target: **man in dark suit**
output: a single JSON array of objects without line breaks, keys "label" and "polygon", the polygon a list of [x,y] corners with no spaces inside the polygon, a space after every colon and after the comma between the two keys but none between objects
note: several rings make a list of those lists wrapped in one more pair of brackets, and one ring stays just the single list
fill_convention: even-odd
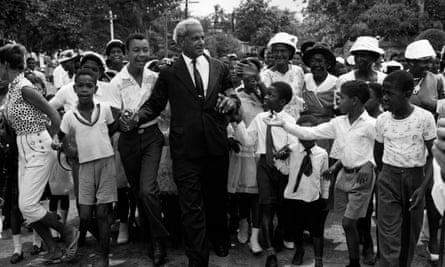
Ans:
[{"label": "man in dark suit", "polygon": [[204,33],[201,24],[196,19],[188,19],[178,23],[173,34],[176,42],[182,49],[182,54],[173,65],[161,71],[149,100],[143,105],[134,121],[121,121],[124,127],[130,129],[151,120],[159,115],[169,101],[171,109],[170,141],[171,153],[173,161],[173,175],[178,188],[184,234],[184,247],[189,260],[189,266],[208,266],[209,256],[209,241],[211,242],[217,255],[223,257],[228,254],[229,238],[227,223],[227,176],[229,164],[227,134],[227,115],[233,112],[237,112],[240,104],[239,99],[232,95],[226,96],[227,90],[233,88],[228,68],[221,62],[203,54],[204,48]]}]

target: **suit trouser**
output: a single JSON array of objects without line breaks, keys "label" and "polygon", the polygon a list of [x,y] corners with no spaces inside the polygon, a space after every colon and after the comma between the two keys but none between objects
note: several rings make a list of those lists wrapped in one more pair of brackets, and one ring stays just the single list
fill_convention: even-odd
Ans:
[{"label": "suit trouser", "polygon": [[229,240],[229,236],[227,222],[228,202],[227,185],[227,181],[229,158],[227,154],[223,156],[209,157],[198,159],[173,159],[173,175],[178,188],[181,217],[183,228],[184,248],[190,263],[198,264],[198,266],[208,266],[209,256],[209,240],[216,244],[228,244]]},{"label": "suit trouser", "polygon": [[410,204],[409,200],[414,192],[422,183],[424,179],[423,167],[407,168],[400,168],[388,165],[384,165],[379,177],[377,186],[378,198],[378,209],[377,209],[380,262],[380,267],[401,267],[410,266],[412,261],[419,236],[422,226],[423,218],[424,200],[417,206],[410,211],[409,208]]},{"label": "suit trouser", "polygon": [[160,192],[159,186],[157,180],[158,169],[160,161],[164,139],[163,135],[156,124],[141,130],[135,130],[121,134],[118,147],[125,172],[133,193],[138,202],[138,205],[144,227],[141,229],[148,229],[151,238],[159,239],[169,236],[168,232],[163,224],[161,215],[162,209],[161,201],[159,196]]}]

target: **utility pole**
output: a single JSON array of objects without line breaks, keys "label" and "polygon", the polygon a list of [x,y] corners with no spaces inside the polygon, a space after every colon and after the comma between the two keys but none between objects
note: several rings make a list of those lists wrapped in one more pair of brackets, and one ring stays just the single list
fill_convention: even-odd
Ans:
[{"label": "utility pole", "polygon": [[117,19],[117,15],[114,15],[112,11],[113,10],[109,10],[109,12],[108,16],[105,16],[105,19],[109,20],[110,28],[110,34],[111,40],[114,39],[114,20]]},{"label": "utility pole", "polygon": [[192,4],[199,3],[199,1],[194,1],[187,0],[183,1],[185,2],[185,6],[184,15],[186,20],[188,17],[188,8],[189,4]]}]

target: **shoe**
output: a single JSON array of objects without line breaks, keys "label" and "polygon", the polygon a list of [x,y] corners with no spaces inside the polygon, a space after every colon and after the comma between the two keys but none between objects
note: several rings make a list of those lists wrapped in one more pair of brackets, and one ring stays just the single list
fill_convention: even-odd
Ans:
[{"label": "shoe", "polygon": [[24,258],[23,253],[22,251],[19,255],[19,253],[15,253],[11,256],[10,261],[11,264],[15,264],[23,260]]},{"label": "shoe", "polygon": [[363,251],[363,263],[367,265],[374,265],[375,263],[375,255],[372,247],[370,247],[370,248]]},{"label": "shoe", "polygon": [[43,250],[43,246],[41,245],[39,248],[37,245],[33,245],[30,252],[31,255],[36,255],[40,254]]},{"label": "shoe", "polygon": [[63,253],[60,249],[56,249],[55,251],[51,252],[48,253],[44,258],[44,263],[47,265],[54,264],[58,264],[62,263],[64,254]]},{"label": "shoe", "polygon": [[271,254],[273,255],[269,255],[266,260],[266,264],[265,267],[278,267],[277,258],[275,254]]},{"label": "shoe", "polygon": [[109,267],[109,261],[108,257],[98,257],[94,262],[92,266],[93,267]]},{"label": "shoe", "polygon": [[292,264],[295,265],[302,265],[304,256],[304,249],[297,249],[294,254],[292,261]]},{"label": "shoe", "polygon": [[263,251],[263,250],[259,243],[258,242],[254,243],[256,242],[249,242],[248,245],[252,254],[257,255],[261,254]]},{"label": "shoe", "polygon": [[294,249],[295,247],[295,243],[293,242],[283,241],[283,244],[285,248],[290,249]]},{"label": "shoe", "polygon": [[63,259],[64,262],[68,262],[72,261],[75,257],[77,252],[78,247],[78,243],[80,235],[79,231],[76,229],[74,229],[70,240],[68,241],[70,242],[66,242],[67,245]]},{"label": "shoe", "polygon": [[120,245],[128,243],[129,239],[128,223],[120,223],[119,229],[119,233],[117,239],[117,244]]},{"label": "shoe", "polygon": [[161,241],[157,240],[156,239],[153,243],[153,258],[152,258],[154,266],[159,266],[163,264],[165,260],[166,254],[165,246],[164,245]]},{"label": "shoe", "polygon": [[219,257],[226,257],[228,254],[228,249],[229,249],[227,244],[215,244],[214,246],[215,254]]}]

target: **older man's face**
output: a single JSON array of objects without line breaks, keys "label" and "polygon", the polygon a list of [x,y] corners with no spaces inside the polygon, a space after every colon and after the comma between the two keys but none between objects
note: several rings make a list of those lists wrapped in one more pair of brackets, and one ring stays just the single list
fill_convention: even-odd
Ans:
[{"label": "older man's face", "polygon": [[186,33],[182,41],[182,46],[183,52],[184,54],[192,59],[202,55],[204,50],[204,32],[202,26],[198,24],[192,24],[194,25],[189,25],[188,24]]}]

